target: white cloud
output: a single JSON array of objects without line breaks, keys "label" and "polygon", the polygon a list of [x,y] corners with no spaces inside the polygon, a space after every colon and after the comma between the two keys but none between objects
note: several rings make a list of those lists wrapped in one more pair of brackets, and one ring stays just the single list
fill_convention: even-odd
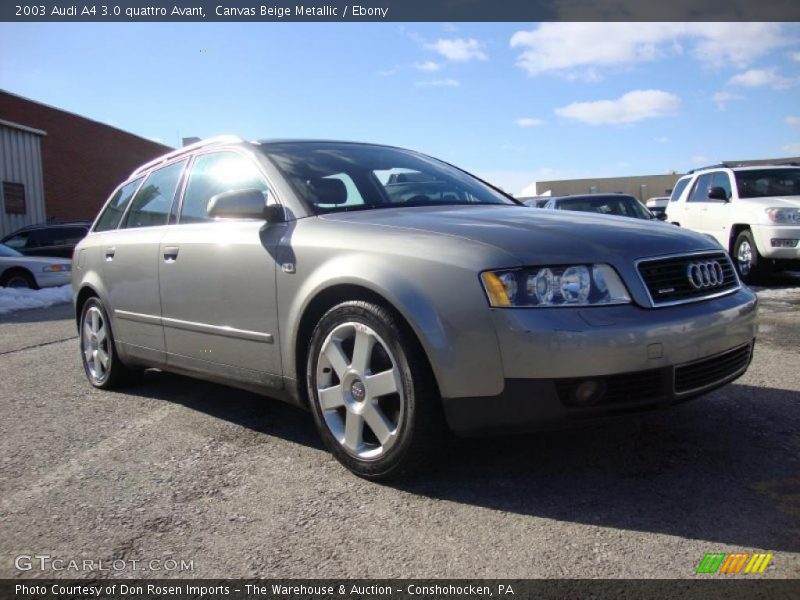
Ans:
[{"label": "white cloud", "polygon": [[541,119],[528,117],[525,117],[516,119],[515,123],[520,127],[533,127],[542,125],[544,123]]},{"label": "white cloud", "polygon": [[547,72],[554,72],[571,77],[587,72],[597,76],[596,68],[624,67],[683,54],[687,45],[691,54],[702,63],[713,66],[729,66],[745,67],[768,52],[792,42],[783,24],[774,23],[590,23],[559,22],[542,24],[532,30],[517,31],[510,39],[510,47],[523,49],[517,58],[517,65],[532,76]]},{"label": "white cloud", "polygon": [[625,94],[616,100],[605,100],[585,102],[575,102],[555,110],[558,115],[594,125],[607,124],[628,124],[646,119],[667,116],[675,113],[680,105],[680,98],[673,94],[659,90],[635,90]]},{"label": "white cloud", "polygon": [[795,155],[800,155],[800,143],[793,143],[782,146],[782,150],[790,154]]},{"label": "white cloud", "polygon": [[703,155],[695,155],[691,157],[691,162],[696,165],[704,165],[709,163],[710,159],[707,157]]},{"label": "white cloud", "polygon": [[456,38],[454,39],[440,39],[435,42],[430,44],[426,44],[426,48],[435,51],[447,59],[452,61],[465,62],[473,60],[487,60],[487,56],[483,51],[483,44],[475,39],[470,39]]},{"label": "white cloud", "polygon": [[415,64],[414,67],[419,70],[429,72],[434,72],[439,70],[442,66],[441,64],[430,60],[424,62]]},{"label": "white cloud", "polygon": [[787,116],[785,119],[785,123],[789,125],[798,126],[800,126],[800,117],[796,116]]},{"label": "white cloud", "polygon": [[665,136],[659,136],[654,138],[653,138],[655,142],[664,144],[670,142],[670,138]]},{"label": "white cloud", "polygon": [[790,54],[790,58],[795,61],[798,62],[800,62],[800,52],[793,52],[791,53]]},{"label": "white cloud", "polygon": [[736,75],[731,78],[728,82],[729,85],[748,87],[770,87],[774,89],[785,89],[797,83],[796,79],[790,79],[779,74],[777,68],[773,67],[766,69],[752,69]]},{"label": "white cloud", "polygon": [[415,83],[415,86],[420,87],[456,87],[460,86],[459,80],[447,78],[449,79],[432,80],[428,81],[420,81]]},{"label": "white cloud", "polygon": [[726,91],[720,91],[714,94],[713,99],[719,110],[724,110],[729,102],[737,100],[741,100],[743,97],[739,95]]},{"label": "white cloud", "polygon": [[621,161],[617,163],[617,167],[623,169],[627,169],[631,167],[631,163],[630,163],[626,161]]}]

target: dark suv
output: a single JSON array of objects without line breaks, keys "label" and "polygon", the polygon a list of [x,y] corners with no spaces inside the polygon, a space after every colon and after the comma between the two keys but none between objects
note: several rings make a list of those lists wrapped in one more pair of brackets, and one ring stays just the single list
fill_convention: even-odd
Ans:
[{"label": "dark suv", "polygon": [[2,239],[1,243],[16,250],[24,255],[31,256],[45,256],[71,258],[75,247],[88,233],[91,223],[82,221],[59,224],[35,225],[25,227],[14,232]]}]

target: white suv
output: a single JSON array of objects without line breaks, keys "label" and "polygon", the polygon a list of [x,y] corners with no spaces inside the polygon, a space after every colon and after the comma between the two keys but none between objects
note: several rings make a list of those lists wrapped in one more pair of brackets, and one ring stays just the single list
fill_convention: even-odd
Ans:
[{"label": "white suv", "polygon": [[800,166],[770,166],[730,167],[725,164],[696,170],[678,180],[667,207],[667,221],[713,237],[730,252],[742,280],[751,281],[774,270],[800,269]]}]

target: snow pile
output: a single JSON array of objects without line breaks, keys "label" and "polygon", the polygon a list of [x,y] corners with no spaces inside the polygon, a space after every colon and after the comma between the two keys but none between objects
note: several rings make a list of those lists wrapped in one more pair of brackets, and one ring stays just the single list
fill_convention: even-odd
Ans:
[{"label": "snow pile", "polygon": [[16,288],[0,287],[0,314],[5,314],[19,310],[38,308],[45,308],[55,304],[72,302],[72,293],[70,284],[58,287],[46,288],[38,290],[32,290],[24,288]]}]

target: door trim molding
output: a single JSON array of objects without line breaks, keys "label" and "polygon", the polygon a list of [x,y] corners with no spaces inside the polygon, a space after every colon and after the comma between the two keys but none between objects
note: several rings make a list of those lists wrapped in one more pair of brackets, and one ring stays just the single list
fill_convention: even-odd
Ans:
[{"label": "door trim molding", "polygon": [[121,310],[114,310],[115,316],[121,319],[149,324],[160,325],[167,327],[199,333],[228,337],[270,344],[274,343],[274,336],[269,333],[238,329],[227,326],[221,326],[183,320]]}]

